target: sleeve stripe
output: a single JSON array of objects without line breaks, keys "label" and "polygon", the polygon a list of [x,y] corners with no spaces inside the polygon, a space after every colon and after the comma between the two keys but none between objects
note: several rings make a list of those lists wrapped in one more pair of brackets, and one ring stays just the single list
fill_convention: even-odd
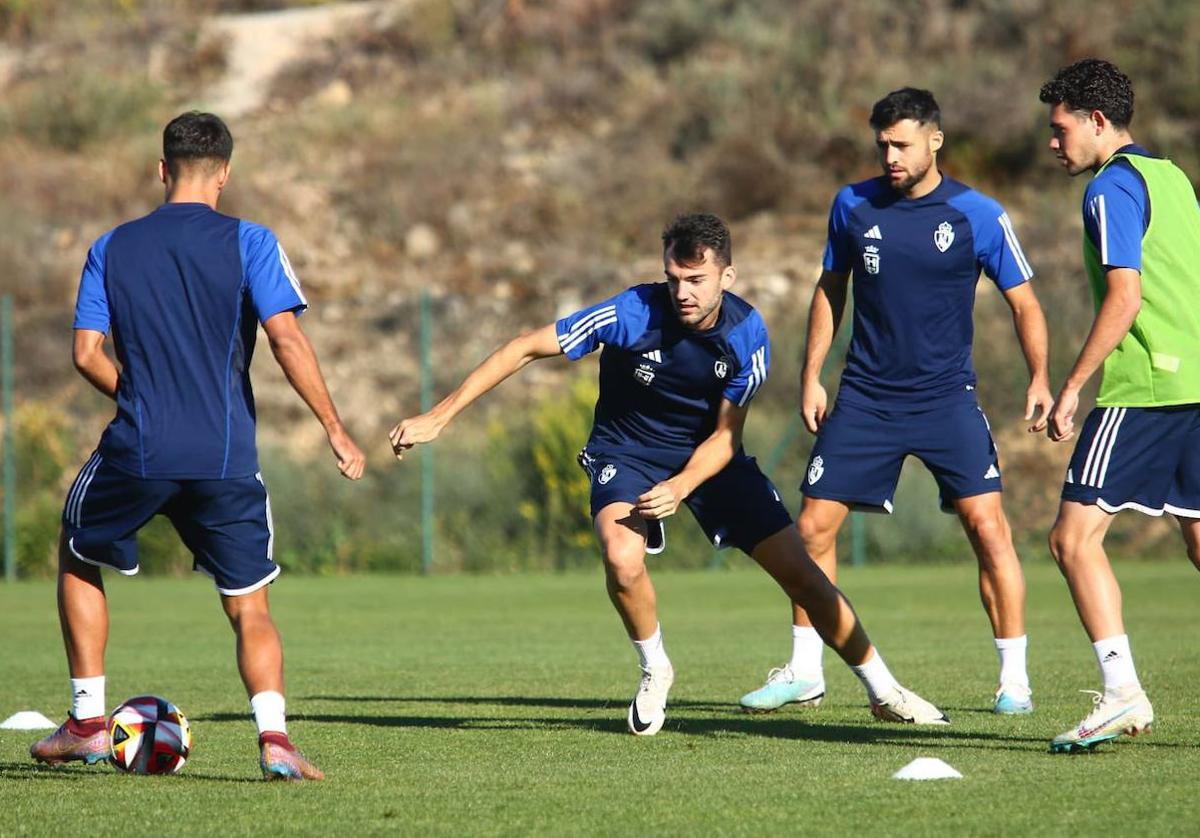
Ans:
[{"label": "sleeve stripe", "polygon": [[593,319],[587,327],[581,331],[573,329],[568,335],[559,335],[559,341],[564,353],[570,351],[583,342],[598,329],[617,322],[618,318],[614,310],[598,319]]},{"label": "sleeve stripe", "polygon": [[290,262],[283,249],[281,244],[277,243],[277,248],[278,254],[282,268],[290,284],[304,306],[308,308],[308,302],[301,288],[300,282],[295,274]]},{"label": "sleeve stripe", "polygon": [[564,334],[557,335],[564,352],[568,351],[600,327],[616,322],[616,305],[608,305],[597,309],[579,320]]},{"label": "sleeve stripe", "polygon": [[754,352],[752,359],[752,372],[747,387],[738,403],[738,407],[744,407],[758,390],[766,377],[765,360],[765,347],[761,347]]},{"label": "sleeve stripe", "polygon": [[1108,251],[1107,247],[1108,241],[1105,205],[1105,195],[1099,194],[1096,199],[1098,211],[1098,226],[1100,233],[1100,260],[1102,265],[1108,264]]},{"label": "sleeve stripe", "polygon": [[1021,248],[1007,213],[1002,213],[998,219],[1003,231],[1010,252],[1013,256],[1024,279],[1028,280],[1032,278],[1033,272]]}]

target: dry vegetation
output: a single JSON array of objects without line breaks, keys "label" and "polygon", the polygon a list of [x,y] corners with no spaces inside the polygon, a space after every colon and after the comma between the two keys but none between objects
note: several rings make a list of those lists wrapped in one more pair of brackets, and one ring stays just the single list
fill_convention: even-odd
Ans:
[{"label": "dry vegetation", "polygon": [[[908,83],[932,88],[942,103],[949,140],[943,167],[1005,202],[1020,231],[1053,325],[1056,372],[1062,373],[1091,315],[1079,268],[1078,182],[1069,182],[1051,166],[1036,88],[1057,66],[1088,54],[1113,58],[1133,76],[1140,92],[1135,134],[1200,176],[1199,7],[1174,2],[814,0],[810,2],[710,0],[416,0],[395,3],[311,48],[275,79],[265,108],[234,119],[236,175],[224,208],[277,229],[316,303],[307,321],[344,411],[362,435],[380,441],[387,425],[416,404],[417,291],[435,293],[439,391],[508,334],[629,283],[656,277],[657,230],[673,213],[704,207],[733,222],[744,293],[764,310],[775,335],[776,370],[756,420],[760,448],[775,444],[789,419],[803,318],[822,247],[825,209],[838,184],[873,174],[866,113],[880,94]],[[244,0],[0,0],[0,187],[8,198],[0,209],[0,289],[18,300],[18,393],[68,416],[79,447],[94,439],[106,407],[73,378],[65,350],[75,284],[87,244],[109,226],[150,209],[161,197],[151,176],[160,124],[185,106],[201,105],[225,66],[223,44],[204,27],[208,15],[306,4]],[[1002,443],[1014,516],[1035,545],[1048,524],[1066,451],[1026,437],[1018,424],[1024,372],[1003,303],[981,285],[977,357],[982,395]],[[263,439],[302,459],[321,451],[318,432],[268,363],[255,372],[264,410]],[[521,409],[531,389],[517,384],[492,400],[488,412],[500,438],[525,435],[536,423]],[[1138,550],[1151,548],[1163,531],[1140,523],[1127,534]],[[528,517],[504,524],[502,541],[545,521]],[[786,456],[782,474],[796,471],[806,440]],[[959,541],[911,551],[962,553]],[[491,444],[478,439],[460,444],[475,456]],[[382,442],[371,447],[378,467],[387,468]],[[558,381],[562,371],[544,370],[534,377]]]}]

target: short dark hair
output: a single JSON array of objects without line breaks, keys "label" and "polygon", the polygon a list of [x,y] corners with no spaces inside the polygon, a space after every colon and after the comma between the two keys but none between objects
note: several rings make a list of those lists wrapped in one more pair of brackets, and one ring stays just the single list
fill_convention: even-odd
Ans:
[{"label": "short dark hair", "polygon": [[214,114],[195,111],[189,111],[176,117],[169,122],[163,131],[163,158],[172,177],[178,177],[182,169],[195,163],[206,164],[211,171],[230,161],[233,150],[233,138],[228,128],[222,120]]},{"label": "short dark hair", "polygon": [[1130,79],[1112,63],[1101,59],[1089,58],[1060,69],[1053,78],[1041,87],[1039,97],[1041,102],[1052,105],[1062,104],[1070,110],[1088,112],[1099,110],[1115,127],[1124,128],[1131,123],[1134,111],[1134,92]]},{"label": "short dark hair", "polygon": [[664,252],[673,247],[675,261],[689,266],[703,262],[705,249],[712,249],[715,261],[722,269],[732,263],[732,244],[730,231],[725,223],[716,215],[704,213],[678,215],[663,232],[662,237]]},{"label": "short dark hair", "polygon": [[874,104],[869,120],[871,127],[878,132],[906,119],[912,119],[923,125],[931,124],[940,129],[940,109],[931,91],[912,87],[907,87],[891,92]]}]

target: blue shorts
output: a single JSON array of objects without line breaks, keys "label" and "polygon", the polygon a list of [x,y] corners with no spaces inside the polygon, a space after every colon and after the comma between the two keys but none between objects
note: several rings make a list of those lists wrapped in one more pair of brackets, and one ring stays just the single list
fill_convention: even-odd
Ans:
[{"label": "blue shorts", "polygon": [[1069,465],[1061,496],[1063,500],[1096,505],[1108,512],[1131,508],[1156,517],[1168,512],[1181,517],[1200,518],[1200,405],[1186,405],[1175,407],[1151,408],[1096,407],[1086,418]]},{"label": "blue shorts", "polygon": [[212,577],[220,594],[233,596],[251,593],[274,580],[281,570],[272,559],[273,535],[269,498],[260,476],[220,480],[173,480],[137,478],[113,467],[97,452],[90,458],[71,486],[61,519],[69,548],[80,561],[133,575],[139,571],[137,533],[156,513],[166,515],[194,556],[193,569]]},{"label": "blue shorts", "polygon": [[[749,555],[760,542],[794,523],[771,481],[761,472],[753,458],[739,452],[723,470],[703,484],[684,502],[715,547],[735,546]],[[638,497],[657,484],[671,477],[679,470],[650,462],[631,453],[596,450],[589,448],[580,452],[579,461],[591,479],[591,512],[593,519],[602,508],[617,502],[636,503]],[[647,552],[658,553],[665,547],[664,521],[648,521]]]},{"label": "blue shorts", "polygon": [[932,410],[914,413],[872,409],[839,402],[821,427],[812,451],[805,480],[800,489],[806,497],[839,501],[867,511],[892,512],[894,495],[905,457],[916,456],[932,473],[938,485],[942,510],[951,511],[954,500],[1003,490],[997,454],[986,417],[973,399]]}]

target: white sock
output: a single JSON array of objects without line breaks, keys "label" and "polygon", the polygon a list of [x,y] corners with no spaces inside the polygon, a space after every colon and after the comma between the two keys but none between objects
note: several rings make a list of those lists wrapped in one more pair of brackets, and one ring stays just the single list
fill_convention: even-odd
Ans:
[{"label": "white sock", "polygon": [[644,669],[652,669],[669,668],[671,664],[665,649],[660,625],[656,625],[655,632],[650,637],[643,640],[631,640],[638,656],[640,666]]},{"label": "white sock", "polygon": [[995,645],[999,659],[1000,666],[999,683],[1004,684],[1011,684],[1029,688],[1029,681],[1026,665],[1027,635],[1017,637],[1007,638],[995,638]]},{"label": "white sock", "polygon": [[250,700],[251,707],[259,734],[266,732],[276,732],[286,734],[285,701],[284,696],[278,692],[272,691],[263,691],[253,696]]},{"label": "white sock", "polygon": [[71,678],[72,705],[71,714],[77,720],[91,718],[106,715],[105,696],[106,677],[102,675],[86,678]]},{"label": "white sock", "polygon": [[1123,634],[1096,641],[1093,645],[1101,671],[1106,693],[1122,688],[1131,687],[1135,689],[1142,689],[1134,665],[1127,634]]},{"label": "white sock", "polygon": [[792,625],[793,646],[792,657],[789,665],[794,674],[808,677],[821,676],[823,669],[822,661],[825,645],[814,627]]},{"label": "white sock", "polygon": [[863,684],[871,701],[877,701],[900,685],[890,672],[877,650],[872,650],[872,656],[862,665],[850,667]]}]

